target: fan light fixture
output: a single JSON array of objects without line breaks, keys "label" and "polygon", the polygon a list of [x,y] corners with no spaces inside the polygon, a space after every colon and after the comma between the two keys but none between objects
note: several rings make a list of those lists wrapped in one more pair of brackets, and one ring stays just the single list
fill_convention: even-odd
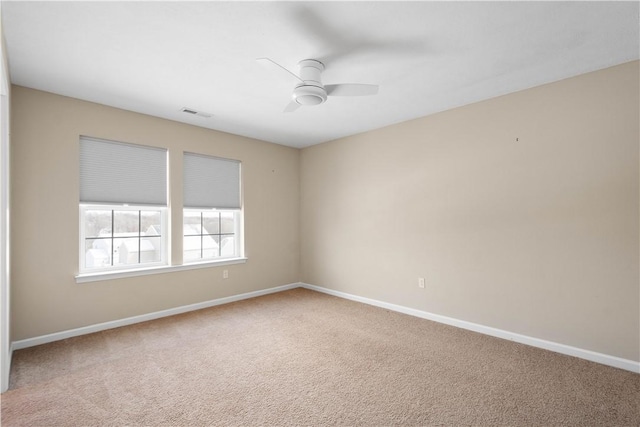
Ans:
[{"label": "fan light fixture", "polygon": [[311,105],[317,105],[322,103],[327,100],[327,95],[325,90],[321,87],[310,85],[302,85],[294,88],[293,98],[298,104],[306,106]]}]

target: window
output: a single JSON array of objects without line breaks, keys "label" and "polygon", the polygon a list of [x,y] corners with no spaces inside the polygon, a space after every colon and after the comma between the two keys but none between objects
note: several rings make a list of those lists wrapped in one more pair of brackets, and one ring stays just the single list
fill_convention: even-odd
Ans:
[{"label": "window", "polygon": [[166,233],[164,229],[165,219],[165,210],[156,208],[142,207],[120,207],[89,205],[82,205],[81,210],[81,222],[84,227],[83,233],[84,251],[83,269],[88,270],[101,270],[117,268],[129,268],[144,264],[161,264],[166,263],[164,258],[166,243]]},{"label": "window", "polygon": [[185,209],[183,225],[184,235],[183,247],[184,253],[184,262],[188,262],[218,258],[234,258],[239,256],[236,241],[239,234],[239,211],[221,211]]},{"label": "window", "polygon": [[167,232],[167,151],[163,149],[81,137],[80,146],[80,272],[84,273],[108,270],[120,270],[167,264],[168,255]]},{"label": "window", "polygon": [[184,202],[183,225],[183,262],[188,263],[242,257],[241,225],[242,221],[240,190],[240,161],[211,157],[184,152]]}]

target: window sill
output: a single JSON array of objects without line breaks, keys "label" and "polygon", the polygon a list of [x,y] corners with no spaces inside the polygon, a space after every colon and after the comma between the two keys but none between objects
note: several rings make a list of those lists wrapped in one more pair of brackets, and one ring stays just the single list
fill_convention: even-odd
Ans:
[{"label": "window sill", "polygon": [[146,275],[159,274],[179,271],[214,267],[228,265],[245,263],[248,259],[245,257],[214,261],[210,261],[171,266],[162,266],[136,269],[132,270],[123,270],[94,273],[89,273],[79,274],[75,276],[76,283],[83,283],[133,277]]}]

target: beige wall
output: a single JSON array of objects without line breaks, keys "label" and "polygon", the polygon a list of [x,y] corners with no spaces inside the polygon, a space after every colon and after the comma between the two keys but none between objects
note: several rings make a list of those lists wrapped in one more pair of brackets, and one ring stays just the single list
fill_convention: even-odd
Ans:
[{"label": "beige wall", "polygon": [[[640,360],[639,257],[639,73],[637,61],[374,131],[301,150],[301,220],[302,278],[304,282],[636,361]],[[426,277],[426,290],[417,288],[418,277]]]},{"label": "beige wall", "polygon": [[[21,340],[46,334],[242,293],[298,282],[299,275],[299,150],[103,106],[21,87],[12,87],[12,226],[12,251],[11,268],[12,290],[12,340]],[[74,277],[78,270],[79,248],[78,200],[79,194],[79,135],[164,147],[169,150],[171,207],[174,247],[173,260],[179,263],[181,254],[182,150],[242,160],[245,212],[245,245],[248,262],[242,264],[80,284],[76,284]],[[222,280],[222,268],[229,270],[229,279]]]},{"label": "beige wall", "polygon": [[[301,281],[636,361],[640,360],[639,209],[639,80],[638,61],[348,138],[299,150],[182,124],[16,86],[12,87],[12,260],[12,340],[18,340],[236,294]],[[239,159],[243,164],[247,264],[80,284],[74,282],[78,267],[78,138],[79,134],[168,148],[170,153],[174,263],[180,263],[181,154],[183,150]],[[417,277],[427,277],[426,290],[417,288]],[[222,280],[221,268],[229,269],[230,279]]]}]

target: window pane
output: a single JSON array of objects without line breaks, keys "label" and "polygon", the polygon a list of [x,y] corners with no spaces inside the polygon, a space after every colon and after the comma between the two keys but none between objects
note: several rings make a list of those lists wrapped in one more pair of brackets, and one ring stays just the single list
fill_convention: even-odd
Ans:
[{"label": "window pane", "polygon": [[85,259],[84,264],[86,269],[99,268],[103,268],[111,265],[111,239],[85,239]]},{"label": "window pane", "polygon": [[235,245],[235,236],[222,236],[220,246],[220,253],[221,257],[232,257],[236,256]]},{"label": "window pane", "polygon": [[114,239],[114,244],[116,248],[117,253],[114,253],[114,265],[119,264],[138,264],[139,240],[136,236],[135,238]]},{"label": "window pane", "polygon": [[85,210],[85,237],[109,236],[111,233],[111,210]]},{"label": "window pane", "polygon": [[139,224],[138,211],[114,211],[114,236],[121,237],[127,237],[138,236],[139,228]]},{"label": "window pane", "polygon": [[203,258],[214,258],[219,256],[219,246],[218,244],[219,240],[219,236],[214,235],[214,236],[205,235],[203,238]]},{"label": "window pane", "polygon": [[224,234],[235,233],[235,212],[221,212],[221,233]]},{"label": "window pane", "polygon": [[219,234],[219,212],[205,211],[203,213],[203,224],[204,228],[203,233],[206,234]]},{"label": "window pane", "polygon": [[140,242],[141,248],[140,262],[143,263],[153,262],[157,262],[161,261],[161,237],[152,237],[148,238],[142,238]]},{"label": "window pane", "polygon": [[183,242],[183,261],[191,261],[196,260],[201,258],[201,236],[185,236]]},{"label": "window pane", "polygon": [[141,211],[141,234],[149,236],[161,236],[161,211]]},{"label": "window pane", "polygon": [[201,226],[201,213],[192,211],[184,211],[183,216],[183,233],[185,236],[192,235],[199,235]]}]

